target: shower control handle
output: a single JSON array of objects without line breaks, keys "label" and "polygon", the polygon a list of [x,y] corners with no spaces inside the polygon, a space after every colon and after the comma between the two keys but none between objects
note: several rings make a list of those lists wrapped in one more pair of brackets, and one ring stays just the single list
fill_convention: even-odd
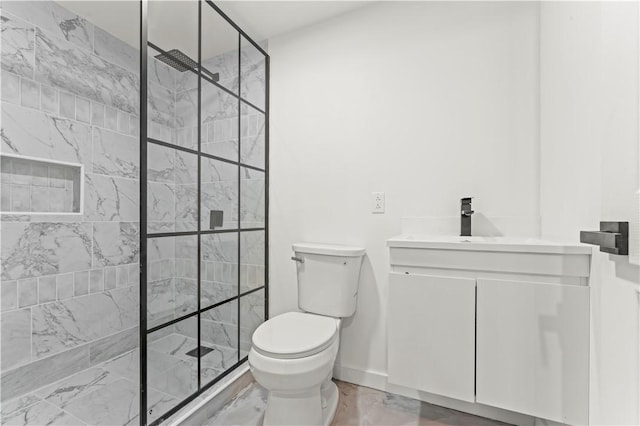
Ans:
[{"label": "shower control handle", "polygon": [[292,256],[291,259],[295,261],[300,263],[304,263],[304,259],[300,257]]}]

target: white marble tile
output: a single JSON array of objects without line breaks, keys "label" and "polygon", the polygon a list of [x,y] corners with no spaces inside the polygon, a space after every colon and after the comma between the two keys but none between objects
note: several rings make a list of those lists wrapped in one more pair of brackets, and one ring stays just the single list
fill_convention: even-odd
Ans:
[{"label": "white marble tile", "polygon": [[45,85],[41,85],[41,109],[46,112],[57,115],[59,110],[58,92],[55,88]]},{"label": "white marble tile", "polygon": [[233,92],[238,94],[238,50],[232,50],[212,57],[203,59],[203,67],[213,73],[219,73],[219,83]]},{"label": "white marble tile", "polygon": [[11,104],[5,103],[2,106],[2,151],[15,153],[27,156],[85,164],[87,171],[91,171],[91,155],[90,132],[89,126],[70,120],[57,118],[35,110],[27,109]]},{"label": "white marble tile", "polygon": [[93,266],[96,268],[101,267],[135,263],[139,262],[139,224],[132,222],[104,222],[100,223],[94,223],[93,244]]},{"label": "white marble tile", "polygon": [[1,83],[1,89],[2,101],[16,104],[20,104],[20,77],[14,74],[2,70],[0,79]]},{"label": "white marble tile", "polygon": [[196,73],[190,72],[175,72],[175,89],[177,93],[189,90],[197,89],[198,85],[198,77]]},{"label": "white marble tile", "polygon": [[[95,26],[94,50],[95,54],[108,61],[124,68],[134,73],[139,73],[139,51],[133,47],[104,30]],[[134,12],[139,14],[139,11]]]},{"label": "white marble tile", "polygon": [[15,414],[28,407],[42,401],[37,395],[33,394],[23,396],[19,397],[9,400],[8,401],[4,400],[0,409],[0,420],[3,425],[5,420],[10,416],[14,416]]},{"label": "white marble tile", "polygon": [[251,44],[246,43],[242,46],[240,55],[241,77],[241,94],[242,98],[250,102],[254,105],[263,110],[265,109],[266,87],[266,63],[265,56]]},{"label": "white marble tile", "polygon": [[138,347],[140,335],[138,326],[136,326],[91,342],[89,346],[90,358],[90,363],[93,365],[113,359]]},{"label": "white marble tile", "polygon": [[118,111],[118,117],[117,115],[118,124],[117,122],[118,131],[125,134],[129,134],[130,129],[129,128],[130,121],[129,116],[129,115],[119,110]]},{"label": "white marble tile", "polygon": [[149,182],[147,186],[147,206],[148,230],[151,232],[167,232],[175,230],[175,186],[165,183]]},{"label": "white marble tile", "polygon": [[59,37],[62,37],[78,46],[91,50],[93,37],[93,24],[74,14],[57,3],[53,2],[22,0],[24,1],[12,1],[4,2],[3,8]]},{"label": "white marble tile", "polygon": [[104,290],[104,269],[95,269],[90,271],[89,284],[89,293],[96,293]]},{"label": "white marble tile", "polygon": [[45,303],[57,300],[56,299],[56,275],[49,275],[49,276],[38,277],[38,303]]},{"label": "white marble tile", "polygon": [[147,286],[147,318],[151,327],[153,327],[174,318],[175,297],[174,292],[174,278],[167,278],[150,281]]},{"label": "white marble tile", "polygon": [[89,368],[44,388],[38,390],[36,393],[42,399],[60,408],[64,408],[69,402],[98,390],[115,381],[120,377],[113,374],[107,370],[100,368]]},{"label": "white marble tile", "polygon": [[126,287],[129,285],[128,274],[128,265],[119,265],[117,266],[116,267],[116,287]]},{"label": "white marble tile", "polygon": [[104,124],[105,118],[105,109],[104,105],[96,102],[91,102],[91,121],[94,126],[98,126],[103,127],[105,123]]},{"label": "white marble tile", "polygon": [[76,117],[75,115],[76,120],[87,123],[91,123],[91,113],[90,100],[79,97],[76,97]]},{"label": "white marble tile", "polygon": [[66,274],[62,274],[56,275],[57,297],[58,300],[61,300],[73,297],[74,287],[74,273],[68,273]]},{"label": "white marble tile", "polygon": [[197,127],[197,123],[198,99],[197,95],[198,93],[197,88],[191,90],[178,92],[176,93],[175,106],[175,128]]},{"label": "white marble tile", "polygon": [[148,120],[172,128],[175,124],[176,99],[173,91],[163,86],[156,84],[150,82],[148,88]]},{"label": "white marble tile", "polygon": [[148,181],[153,182],[160,182],[175,183],[175,163],[176,151],[173,149],[151,143],[147,147],[148,169],[147,171]]},{"label": "white marble tile", "polygon": [[190,184],[186,185],[176,185],[176,199],[175,197],[176,203],[176,231],[192,231],[197,229],[197,186],[194,184]]},{"label": "white marble tile", "polygon": [[147,258],[149,261],[158,260],[162,260],[162,261],[175,258],[175,242],[176,238],[184,238],[191,239],[191,244],[195,246],[197,240],[195,236],[189,236],[185,237],[172,237],[150,238],[147,243]]},{"label": "white marble tile", "polygon": [[133,115],[130,115],[130,130],[129,134],[132,136],[137,137],[135,138],[139,137],[140,131],[139,133],[140,125],[140,118]]},{"label": "white marble tile", "polygon": [[175,278],[175,316],[179,317],[195,311],[197,308],[197,279]]},{"label": "white marble tile", "polygon": [[140,265],[138,264],[130,264],[128,265],[129,271],[129,284],[133,286],[139,286],[140,282],[140,272],[141,274]]},{"label": "white marble tile", "polygon": [[[157,51],[150,49],[150,54],[148,60],[148,78],[151,83],[160,85],[172,91],[175,91],[175,82],[177,74],[182,74],[152,56]],[[194,79],[197,86],[197,78]],[[195,74],[191,73],[195,77]]]},{"label": "white marble tile", "polygon": [[47,425],[58,426],[73,426],[84,425],[85,423],[75,417],[64,411],[45,401],[40,401],[14,411],[9,416],[2,415],[2,425],[20,425],[29,426],[34,425],[43,426]]},{"label": "white marble tile", "polygon": [[[137,180],[124,178],[93,174],[87,174],[85,177],[85,220],[102,221],[137,221],[139,216],[139,184]],[[100,160],[103,167],[107,167],[107,159]]]},{"label": "white marble tile", "polygon": [[246,265],[264,265],[265,259],[265,252],[264,231],[241,232],[241,246],[240,263]]},{"label": "white marble tile", "polygon": [[1,313],[1,321],[1,370],[5,371],[18,365],[28,363],[31,357],[29,347],[31,338],[30,334],[31,322],[31,310],[28,308]]},{"label": "white marble tile", "polygon": [[259,291],[240,297],[240,345],[241,357],[246,356],[251,347],[252,337],[255,330],[258,326],[264,322],[265,312],[265,299],[264,290],[257,290]]},{"label": "white marble tile", "polygon": [[[217,346],[222,346],[230,348],[236,348],[238,344],[238,326],[234,324],[217,321],[203,320],[201,326],[201,335],[203,340]],[[177,331],[181,332],[184,330],[179,330]]]},{"label": "white marble tile", "polygon": [[39,109],[40,105],[40,85],[33,81],[25,78],[21,78],[21,105],[25,107],[30,108]]},{"label": "white marble tile", "polygon": [[7,371],[3,371],[0,379],[2,383],[2,399],[4,400],[20,396],[73,374],[89,367],[88,347],[85,345],[52,356],[45,359],[39,360]]},{"label": "white marble tile", "polygon": [[139,391],[138,387],[134,382],[124,379],[120,379],[89,394],[75,399],[65,406],[65,410],[77,417],[88,424],[95,425],[124,425],[137,424],[139,415]]},{"label": "white marble tile", "polygon": [[223,210],[223,225],[215,229],[235,228],[237,223],[238,213],[237,199],[238,195],[237,179],[232,181],[225,181],[202,183],[201,188],[202,229],[210,229],[209,216],[211,210]]},{"label": "white marble tile", "polygon": [[265,173],[242,167],[241,170],[241,197],[240,218],[241,228],[259,228],[265,226]]},{"label": "white marble tile", "polygon": [[241,139],[240,143],[241,149],[241,162],[245,164],[261,168],[265,168],[265,118],[264,114],[243,103],[241,111]]},{"label": "white marble tile", "polygon": [[140,353],[138,348],[135,349],[110,359],[99,366],[117,375],[124,377],[139,377],[139,369]]},{"label": "white marble tile", "polygon": [[17,281],[1,281],[0,284],[1,293],[0,296],[0,311],[6,311],[16,309],[18,305],[17,302]]},{"label": "white marble tile", "polygon": [[105,127],[111,130],[117,130],[117,110],[108,106],[105,106],[104,128]]},{"label": "white marble tile", "polygon": [[25,279],[18,280],[18,305],[20,308],[33,305],[38,303],[37,288],[37,278],[27,278]]},{"label": "white marble tile", "polygon": [[107,267],[109,268],[104,268],[104,289],[106,290],[115,289],[116,287],[116,268],[114,267]]},{"label": "white marble tile", "polygon": [[34,69],[34,26],[28,23],[12,14],[7,12],[6,6],[2,11],[1,16],[1,59],[2,69],[30,79],[33,79]]},{"label": "white marble tile", "polygon": [[59,102],[59,107],[60,115],[66,118],[75,119],[75,101],[76,97],[72,94],[64,91],[60,91]]},{"label": "white marble tile", "polygon": [[206,425],[233,425],[258,426],[262,425],[267,402],[268,392],[263,388],[257,384],[253,384],[240,392],[233,400],[224,407],[216,412],[214,416],[206,421]]},{"label": "white marble tile", "polygon": [[[148,351],[148,357],[149,370],[156,370],[153,374],[149,375],[148,386],[152,388],[173,396],[180,400],[185,398],[197,390],[198,380],[197,366],[187,362],[153,351]],[[167,364],[161,369],[156,365],[164,361]]]},{"label": "white marble tile", "polygon": [[139,174],[139,148],[137,139],[123,134],[114,132],[96,127],[93,127],[93,169],[94,173],[112,176],[117,176],[129,178],[138,178]]},{"label": "white marble tile", "polygon": [[131,287],[83,296],[37,306],[32,309],[32,355],[36,358],[42,358],[92,341],[135,326],[138,321],[138,290]]},{"label": "white marble tile", "polygon": [[176,151],[175,154],[175,178],[176,184],[193,184],[197,183],[197,156],[186,152]]},{"label": "white marble tile", "polygon": [[80,296],[88,294],[89,290],[89,271],[74,272],[74,296]]},{"label": "white marble tile", "polygon": [[238,294],[237,279],[237,273],[233,280],[237,283],[223,283],[203,280],[201,283],[201,306],[206,307],[230,298],[235,296]]},{"label": "white marble tile", "polygon": [[139,111],[139,79],[137,75],[118,66],[89,54],[63,39],[51,36],[38,29],[36,33],[36,80],[40,82],[55,86],[72,93],[137,115]]}]

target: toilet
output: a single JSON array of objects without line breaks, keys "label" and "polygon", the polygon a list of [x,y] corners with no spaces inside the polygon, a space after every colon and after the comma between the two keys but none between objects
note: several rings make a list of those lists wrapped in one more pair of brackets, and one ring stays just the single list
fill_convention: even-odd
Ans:
[{"label": "toilet", "polygon": [[298,290],[298,305],[302,312],[289,312],[271,318],[256,329],[252,337],[252,346],[248,358],[251,371],[256,381],[269,391],[263,425],[277,425],[329,425],[333,419],[337,406],[339,397],[337,388],[331,379],[338,348],[341,318],[350,317],[355,313],[360,271],[365,249],[343,245],[308,243],[295,243],[292,248],[295,254],[292,258],[296,263]]}]

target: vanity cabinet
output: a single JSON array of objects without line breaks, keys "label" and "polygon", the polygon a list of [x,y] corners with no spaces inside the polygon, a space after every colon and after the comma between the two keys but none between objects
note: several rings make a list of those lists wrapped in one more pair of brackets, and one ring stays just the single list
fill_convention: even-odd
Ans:
[{"label": "vanity cabinet", "polygon": [[474,402],[474,356],[475,334],[475,279],[391,273],[390,277],[388,354],[389,358],[389,381],[411,388],[467,401]]},{"label": "vanity cabinet", "polygon": [[477,339],[476,402],[569,424],[588,425],[589,355],[589,287],[547,283],[535,283],[510,280],[477,279]]},{"label": "vanity cabinet", "polygon": [[487,405],[567,424],[588,424],[589,382],[589,341],[590,305],[588,284],[591,248],[579,245],[561,245],[539,242],[437,241],[395,238],[389,241],[391,266],[389,277],[388,321],[388,379],[390,383],[455,399]]}]

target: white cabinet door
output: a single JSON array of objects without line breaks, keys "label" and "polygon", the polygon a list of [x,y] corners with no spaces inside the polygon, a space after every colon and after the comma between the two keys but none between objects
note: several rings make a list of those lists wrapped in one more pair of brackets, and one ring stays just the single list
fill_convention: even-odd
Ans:
[{"label": "white cabinet door", "polygon": [[589,380],[589,288],[585,286],[560,285],[486,279],[477,279],[477,402],[568,424],[588,424]]},{"label": "white cabinet door", "polygon": [[475,279],[390,273],[388,325],[388,376],[389,382],[411,388],[467,401],[474,402],[474,356],[475,334]]}]

